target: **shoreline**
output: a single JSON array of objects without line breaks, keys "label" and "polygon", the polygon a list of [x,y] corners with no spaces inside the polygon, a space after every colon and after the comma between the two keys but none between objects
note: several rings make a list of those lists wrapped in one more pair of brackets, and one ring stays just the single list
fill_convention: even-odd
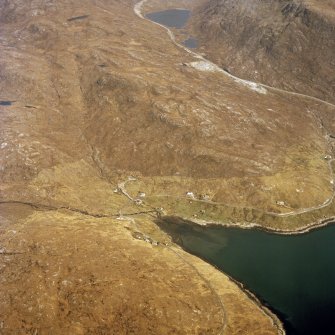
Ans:
[{"label": "shoreline", "polygon": [[[219,226],[228,228],[249,229],[257,229],[268,233],[282,235],[296,235],[305,234],[315,230],[323,228],[335,222],[335,216],[327,218],[320,219],[315,222],[292,230],[266,227],[255,223],[228,223],[199,220],[192,218],[177,217],[187,222],[187,224],[192,224],[205,227],[208,226]],[[172,42],[177,46],[181,48],[194,57],[207,63],[214,66],[215,71],[224,73],[229,77],[240,83],[245,85],[252,89],[256,90],[259,87],[295,96],[306,99],[310,99],[314,101],[323,103],[334,108],[334,105],[332,104],[314,97],[294,92],[290,92],[262,84],[245,81],[235,77],[221,69],[217,69],[217,65],[208,60],[177,42],[174,35],[171,30],[163,25],[146,18],[142,13],[142,5],[148,0],[143,0],[134,5],[134,13],[140,18],[150,22],[159,26],[166,30]],[[279,334],[285,335],[286,333],[284,326],[284,322],[281,321],[278,316],[259,299],[240,282],[236,280],[226,273],[219,269],[204,258],[191,252],[176,242],[172,235],[170,235],[174,244],[178,245],[180,247],[186,252],[191,254],[201,259],[212,266],[217,270],[223,273],[228,279],[239,287],[250,300],[254,302],[259,309],[268,317],[270,318],[274,326],[277,330]],[[326,207],[333,202],[335,194],[333,190],[332,198],[315,208],[307,209],[308,210],[314,210]],[[287,213],[277,216],[287,216],[300,214],[302,213]],[[329,163],[331,178],[334,175],[333,170],[331,165],[332,161]],[[160,219],[164,220],[168,216],[164,216]],[[256,88],[255,88],[251,85],[256,85]],[[265,93],[261,91],[259,93]]]},{"label": "shoreline", "polygon": [[[304,98],[310,99],[335,107],[335,105],[312,96],[309,96],[299,93],[287,91],[266,85],[261,83],[251,82],[247,80],[243,80],[234,76],[220,68],[215,64],[196,52],[193,51],[182,45],[177,42],[173,33],[169,28],[157,22],[148,19],[142,12],[142,6],[150,0],[141,0],[135,4],[133,8],[135,15],[144,20],[161,27],[166,30],[172,42],[178,47],[182,49],[197,59],[207,62],[232,79],[245,85],[258,85],[265,88]],[[206,226],[206,225],[245,229],[258,229],[270,233],[284,235],[297,235],[307,233],[313,230],[319,229],[326,226],[335,221],[335,216],[325,219],[321,219],[316,222],[306,225],[300,228],[289,230],[283,230],[276,228],[265,227],[256,223],[242,224],[244,223],[233,223],[235,224],[209,221],[195,220],[192,218],[181,218],[195,223],[199,225]],[[269,212],[268,214],[280,217],[293,216],[320,209],[327,207],[333,203],[335,196],[335,188],[333,191],[332,197],[326,200],[323,204],[308,208],[303,208],[295,212],[281,213],[273,213]],[[333,159],[328,162],[330,170],[330,176],[332,181],[334,178],[334,173],[332,167],[332,163],[335,159]]]},{"label": "shoreline", "polygon": [[[229,280],[239,287],[239,288],[250,300],[254,302],[259,309],[268,317],[272,320],[274,327],[277,328],[279,334],[284,335],[286,335],[284,324],[274,312],[263,303],[262,302],[258,297],[246,288],[242,282],[240,282],[221,270],[215,266],[211,264],[216,270],[220,271],[225,275],[227,276]],[[203,261],[205,261],[208,263],[204,258]]]},{"label": "shoreline", "polygon": [[[287,320],[285,315],[281,314],[281,312],[276,310],[272,310],[270,305],[265,301],[258,297],[241,282],[231,276],[204,257],[184,247],[182,243],[178,243],[177,234],[176,237],[163,229],[164,232],[169,235],[173,243],[178,246],[187,253],[191,254],[209,264],[217,270],[225,275],[232,282],[238,286],[250,300],[254,302],[263,313],[272,320],[274,327],[276,327],[279,335],[286,335],[286,331],[285,326],[290,324]],[[177,219],[184,220],[186,225],[201,226],[205,228],[211,226],[241,229],[257,229],[271,234],[286,235],[297,235],[307,233],[313,230],[321,229],[331,224],[335,223],[335,217],[326,219],[312,225],[306,227],[302,227],[300,231],[289,231],[271,230],[255,224],[246,225],[240,224],[229,224],[207,223],[196,222],[196,220],[191,220],[179,217],[174,217]],[[162,217],[162,221],[169,220],[165,217]]]},{"label": "shoreline", "polygon": [[174,244],[185,252],[196,257],[205,262],[228,278],[228,280],[237,286],[247,297],[250,300],[256,305],[258,309],[262,311],[267,317],[271,319],[273,325],[277,330],[279,335],[286,335],[286,331],[284,326],[284,322],[281,321],[274,311],[273,311],[268,307],[253,293],[245,287],[243,283],[238,281],[210,262],[205,258],[190,251],[185,248],[181,245],[175,242],[175,238],[171,235],[167,233],[171,237],[173,244]]},{"label": "shoreline", "polygon": [[181,219],[195,225],[204,227],[208,226],[215,227],[234,228],[248,230],[255,229],[263,231],[267,233],[279,235],[298,235],[305,234],[311,232],[315,230],[321,229],[335,223],[335,216],[329,218],[320,220],[314,223],[296,229],[290,230],[282,230],[277,228],[273,228],[265,227],[259,224],[253,223],[246,224],[240,223],[225,223],[212,221],[198,220],[193,218],[189,218],[179,217]]}]

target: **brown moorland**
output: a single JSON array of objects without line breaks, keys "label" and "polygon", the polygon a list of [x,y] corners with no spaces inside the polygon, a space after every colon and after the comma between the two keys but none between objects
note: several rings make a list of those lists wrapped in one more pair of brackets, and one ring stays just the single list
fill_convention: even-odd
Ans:
[{"label": "brown moorland", "polygon": [[[333,194],[331,163],[325,156],[333,154],[334,107],[315,100],[253,85],[230,77],[171,42],[164,29],[139,17],[133,10],[134,3],[129,1],[60,0],[10,1],[1,0],[0,107],[1,126],[0,235],[1,286],[0,291],[0,332],[7,334],[239,334],[277,334],[282,332],[280,322],[256,301],[252,299],[226,276],[204,262],[178,249],[154,223],[157,216],[166,214],[190,217],[200,210],[204,220],[228,222],[234,218],[242,222],[257,219],[264,227],[296,229],[307,222],[332,215],[332,207],[318,208]],[[285,224],[265,218],[266,212],[282,213],[316,206],[316,213],[302,222],[291,216]],[[192,191],[198,199],[185,198],[187,191]],[[147,194],[141,202],[137,200],[138,191]]]},{"label": "brown moorland", "polygon": [[334,79],[335,65],[334,59],[335,43],[333,38],[335,26],[335,5],[333,1],[289,0],[272,0],[268,1],[252,0],[213,0],[209,1],[201,1],[200,5],[194,9],[191,26],[203,47],[202,51],[211,59],[234,74],[243,78],[257,81],[280,88],[314,96],[335,103],[335,83]]}]

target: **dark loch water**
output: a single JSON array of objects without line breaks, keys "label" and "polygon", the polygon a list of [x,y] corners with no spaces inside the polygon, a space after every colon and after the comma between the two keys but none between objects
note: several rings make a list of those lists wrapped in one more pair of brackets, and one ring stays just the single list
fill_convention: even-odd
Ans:
[{"label": "dark loch water", "polygon": [[196,48],[198,47],[198,43],[197,39],[193,38],[195,37],[191,37],[187,39],[182,43],[188,48]]},{"label": "dark loch water", "polygon": [[[186,24],[191,14],[191,11],[183,9],[174,9],[170,10],[166,10],[157,12],[150,13],[145,16],[152,21],[159,23],[167,27],[174,28],[179,28],[177,29],[183,28]],[[182,42],[187,48],[198,48],[198,40],[194,37],[190,37],[186,39],[186,40]]]},{"label": "dark loch water", "polygon": [[303,235],[287,236],[271,234],[257,230],[247,230],[219,227],[202,227],[193,225],[183,221],[172,218],[158,224],[167,232],[186,250],[206,260],[245,285],[251,291],[283,321],[288,335],[335,335],[335,224]]},{"label": "dark loch water", "polygon": [[78,16],[69,18],[67,21],[70,21],[81,20],[85,19],[89,17],[89,15],[81,15],[83,16]]},{"label": "dark loch water", "polygon": [[146,18],[150,19],[150,20],[171,28],[180,28],[184,27],[189,18],[191,13],[189,10],[181,9],[169,9],[171,10],[167,10],[156,12],[150,13],[146,15]]},{"label": "dark loch water", "polygon": [[8,106],[12,105],[13,102],[11,101],[4,100],[0,100],[0,106]]}]

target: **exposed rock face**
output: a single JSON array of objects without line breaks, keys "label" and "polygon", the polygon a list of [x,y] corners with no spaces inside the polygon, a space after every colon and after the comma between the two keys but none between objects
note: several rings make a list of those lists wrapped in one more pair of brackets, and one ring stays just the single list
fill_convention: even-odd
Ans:
[{"label": "exposed rock face", "polygon": [[[210,107],[202,100],[201,79],[193,68],[184,69],[181,63],[191,61],[190,57],[170,43],[160,31],[134,14],[132,1],[42,0],[28,1],[0,1],[1,42],[0,47],[0,270],[0,334],[9,334],[217,334],[226,329],[231,335],[247,330],[256,335],[261,328],[268,334],[278,334],[279,330],[273,323],[274,317],[252,300],[224,275],[207,264],[175,247],[154,223],[156,211],[145,199],[140,203],[121,193],[129,175],[169,175],[179,170],[185,175],[210,175],[206,168],[220,176],[230,171],[220,169],[218,151],[212,155],[208,148],[217,141],[213,123],[218,116],[210,116]],[[204,148],[197,148],[197,143],[205,143]]]},{"label": "exposed rock face", "polygon": [[330,101],[335,102],[335,63],[334,59],[335,51],[335,6],[333,1],[259,0],[211,0],[206,2],[198,8],[193,16],[193,27],[200,38],[201,44],[205,46],[205,51],[211,59],[238,76],[258,81],[274,86],[312,95]]},{"label": "exposed rock face", "polygon": [[[334,107],[307,98],[290,95],[234,79],[217,70],[215,66],[188,53],[170,41],[165,31],[135,15],[132,1],[88,0],[0,0],[0,93],[0,171],[0,332],[43,334],[217,334],[224,331],[228,334],[280,334],[273,316],[245,294],[223,274],[173,245],[154,223],[159,215],[189,216],[201,211],[198,217],[231,221],[252,222],[256,218],[265,226],[272,224],[279,229],[287,227],[264,217],[262,210],[286,211],[275,203],[279,200],[294,208],[314,206],[331,197],[330,164],[324,157],[332,154],[329,134],[335,134]],[[203,203],[184,196],[189,190],[196,197],[207,195]],[[140,191],[147,195],[140,202],[134,199]],[[207,197],[225,205],[221,207],[207,201]]]}]

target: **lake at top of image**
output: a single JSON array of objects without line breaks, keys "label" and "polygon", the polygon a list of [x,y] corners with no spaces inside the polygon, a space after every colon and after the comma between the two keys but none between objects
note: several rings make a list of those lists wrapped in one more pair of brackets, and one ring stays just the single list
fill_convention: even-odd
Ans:
[{"label": "lake at top of image", "polygon": [[168,10],[160,11],[147,14],[146,17],[150,20],[163,25],[170,28],[180,28],[184,27],[188,20],[191,14],[191,10],[181,9],[170,9]]}]

